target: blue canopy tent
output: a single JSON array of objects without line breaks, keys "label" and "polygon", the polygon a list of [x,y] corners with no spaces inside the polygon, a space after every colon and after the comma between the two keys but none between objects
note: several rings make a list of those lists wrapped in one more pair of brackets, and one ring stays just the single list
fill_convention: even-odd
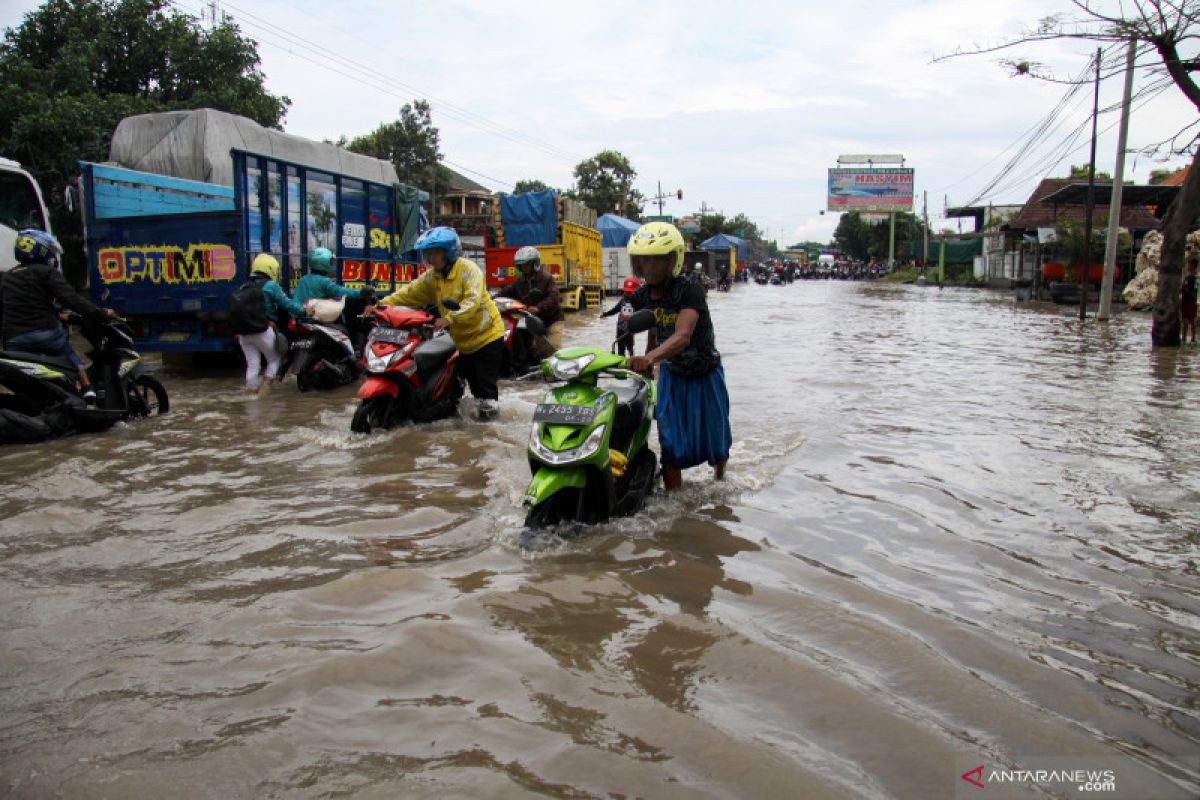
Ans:
[{"label": "blue canopy tent", "polygon": [[602,236],[601,246],[605,248],[626,246],[629,239],[640,226],[638,223],[618,215],[609,213],[599,217],[597,221],[596,226]]},{"label": "blue canopy tent", "polygon": [[739,261],[745,261],[745,240],[740,237],[728,234],[721,233],[709,238],[700,244],[701,249],[710,250],[721,250],[731,248],[735,248],[737,252],[737,257]]}]

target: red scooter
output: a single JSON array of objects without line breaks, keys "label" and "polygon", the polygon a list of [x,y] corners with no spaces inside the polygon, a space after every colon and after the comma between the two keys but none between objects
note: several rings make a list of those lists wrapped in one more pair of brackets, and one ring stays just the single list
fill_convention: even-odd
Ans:
[{"label": "red scooter", "polygon": [[499,311],[505,329],[504,346],[505,355],[502,373],[505,377],[514,378],[528,377],[534,374],[541,376],[541,360],[551,354],[553,349],[545,338],[546,329],[540,318],[528,310],[525,304],[510,298],[494,296],[493,301]]},{"label": "red scooter", "polygon": [[463,382],[458,369],[459,354],[450,336],[443,332],[433,333],[434,314],[430,310],[376,306],[373,313],[375,324],[369,334],[362,355],[367,375],[357,394],[362,401],[351,420],[351,431],[358,433],[368,433],[377,428],[387,429],[407,421],[427,422],[455,415],[464,392]]}]

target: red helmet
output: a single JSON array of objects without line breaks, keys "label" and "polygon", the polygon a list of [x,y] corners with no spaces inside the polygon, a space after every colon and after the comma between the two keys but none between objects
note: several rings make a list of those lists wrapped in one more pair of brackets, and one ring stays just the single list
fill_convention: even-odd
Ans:
[{"label": "red helmet", "polygon": [[637,291],[641,284],[636,277],[627,277],[623,284],[623,292],[633,292]]}]

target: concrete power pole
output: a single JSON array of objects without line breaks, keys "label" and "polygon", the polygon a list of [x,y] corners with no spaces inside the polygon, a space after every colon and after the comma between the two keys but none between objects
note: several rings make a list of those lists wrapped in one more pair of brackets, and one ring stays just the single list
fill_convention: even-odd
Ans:
[{"label": "concrete power pole", "polygon": [[1106,320],[1110,317],[1113,287],[1113,273],[1116,262],[1120,213],[1123,199],[1123,174],[1128,131],[1133,77],[1137,43],[1136,39],[1131,38],[1127,55],[1125,81],[1112,190],[1100,300],[1097,315],[1097,320]]}]

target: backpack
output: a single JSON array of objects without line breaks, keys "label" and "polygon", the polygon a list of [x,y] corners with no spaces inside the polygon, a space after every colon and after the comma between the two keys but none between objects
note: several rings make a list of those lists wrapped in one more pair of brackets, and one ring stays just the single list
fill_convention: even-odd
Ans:
[{"label": "backpack", "polygon": [[264,281],[253,277],[229,296],[229,319],[233,332],[240,335],[263,333],[269,326],[263,289]]}]

